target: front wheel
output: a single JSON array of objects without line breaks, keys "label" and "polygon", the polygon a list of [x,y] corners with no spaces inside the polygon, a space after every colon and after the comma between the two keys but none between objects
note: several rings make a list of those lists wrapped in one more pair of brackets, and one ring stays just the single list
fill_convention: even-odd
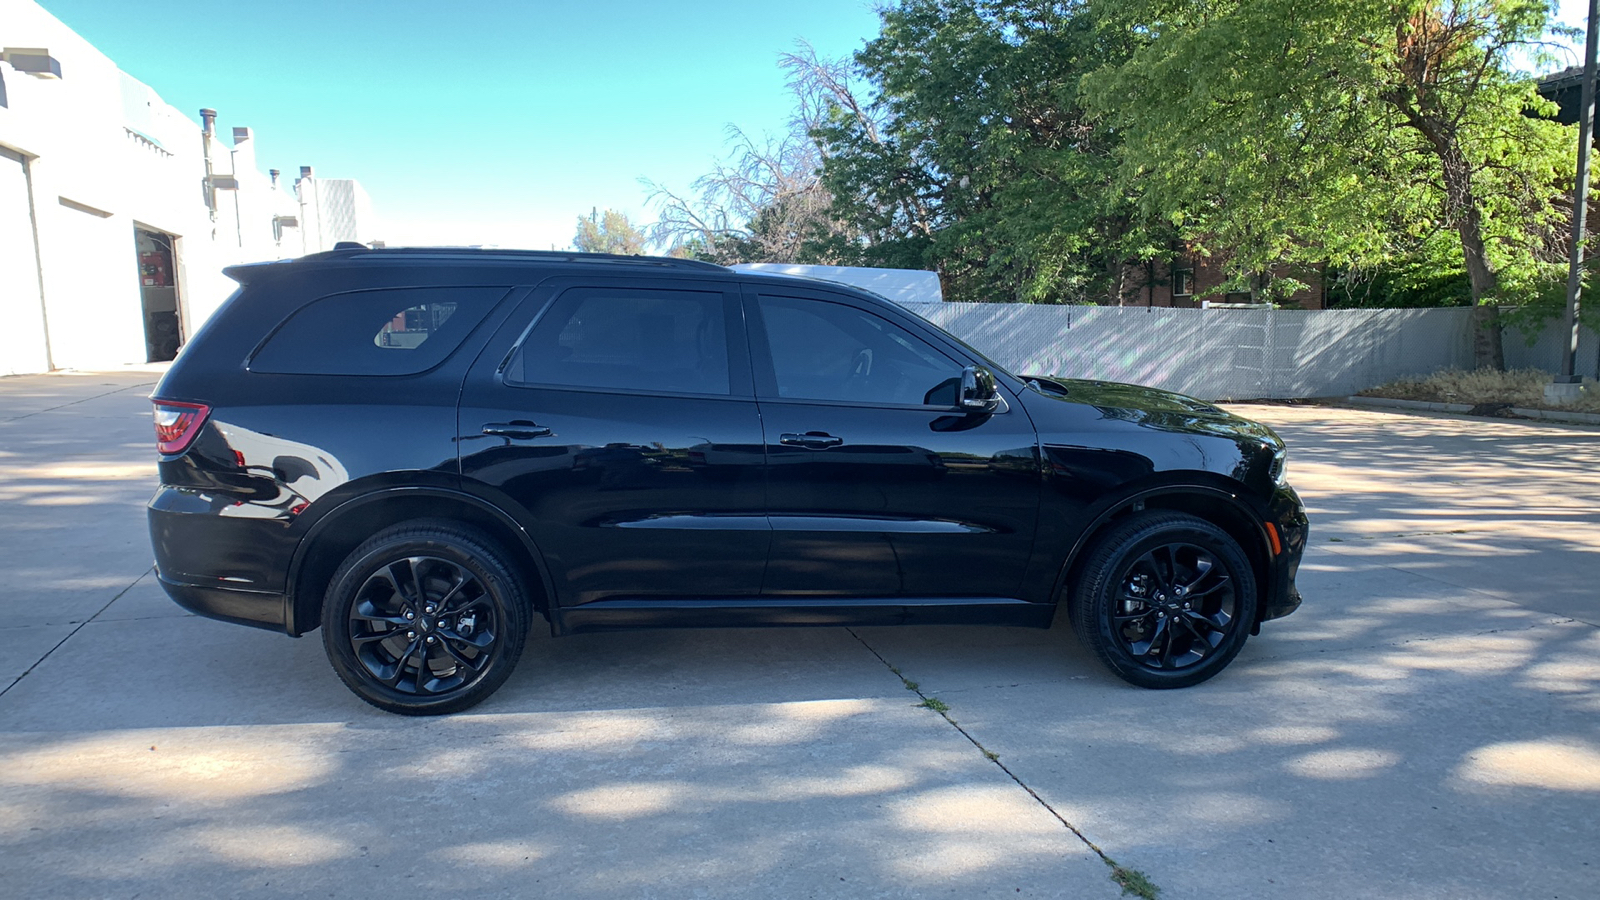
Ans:
[{"label": "front wheel", "polygon": [[1079,638],[1121,679],[1144,688],[1177,688],[1198,684],[1221,672],[1242,648],[1254,620],[1257,602],[1253,570],[1238,542],[1217,526],[1188,514],[1152,511],[1135,514],[1115,525],[1095,544],[1070,599],[1070,616]]},{"label": "front wheel", "polygon": [[492,694],[510,674],[522,652],[528,627],[529,605],[519,581],[492,542],[476,532],[446,523],[419,522],[400,525],[374,536],[349,555],[330,581],[322,616],[324,647],[339,678],[363,700],[387,711],[408,715],[442,714],[469,708]]}]

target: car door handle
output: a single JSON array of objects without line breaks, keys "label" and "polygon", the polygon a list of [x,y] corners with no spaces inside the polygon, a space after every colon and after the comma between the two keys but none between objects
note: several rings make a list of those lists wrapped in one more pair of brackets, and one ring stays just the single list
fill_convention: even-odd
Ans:
[{"label": "car door handle", "polygon": [[551,428],[540,426],[532,421],[522,420],[514,420],[507,423],[492,423],[484,425],[481,430],[483,434],[504,437],[512,439],[532,439],[550,436],[552,432]]},{"label": "car door handle", "polygon": [[783,433],[780,437],[779,443],[788,446],[796,446],[817,449],[841,445],[844,439],[821,432],[813,431],[802,434],[798,433]]}]

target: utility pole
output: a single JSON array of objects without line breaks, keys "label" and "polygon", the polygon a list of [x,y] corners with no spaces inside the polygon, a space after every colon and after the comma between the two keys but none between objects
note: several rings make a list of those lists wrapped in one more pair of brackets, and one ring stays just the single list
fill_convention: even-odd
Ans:
[{"label": "utility pole", "polygon": [[1596,20],[1600,10],[1600,0],[1589,0],[1586,51],[1580,105],[1578,160],[1574,197],[1572,239],[1565,320],[1568,347],[1563,355],[1561,372],[1546,389],[1546,400],[1558,403],[1570,402],[1578,397],[1582,379],[1576,371],[1580,323],[1580,295],[1588,197],[1589,161],[1592,139],[1596,83],[1597,31]]}]

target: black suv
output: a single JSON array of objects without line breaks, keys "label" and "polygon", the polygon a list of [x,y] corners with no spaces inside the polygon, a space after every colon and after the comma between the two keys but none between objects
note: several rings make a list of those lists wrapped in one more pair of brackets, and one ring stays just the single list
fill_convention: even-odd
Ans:
[{"label": "black suv", "polygon": [[1268,428],[1181,395],[1126,385],[1011,375],[921,318],[864,291],[816,280],[743,273],[696,261],[545,252],[347,248],[294,260],[228,268],[240,287],[185,348],[153,394],[161,485],[148,510],[160,582],[180,605],[207,616],[299,635],[321,626],[332,667],[358,696],[391,712],[418,714],[458,711],[484,699],[509,677],[535,612],[558,634],[633,627],[951,623],[1048,627],[1062,606],[1079,636],[1118,677],[1147,688],[1191,686],[1221,671],[1265,620],[1289,614],[1300,602],[1293,580],[1308,532],[1302,505],[1284,480],[1284,445]]}]

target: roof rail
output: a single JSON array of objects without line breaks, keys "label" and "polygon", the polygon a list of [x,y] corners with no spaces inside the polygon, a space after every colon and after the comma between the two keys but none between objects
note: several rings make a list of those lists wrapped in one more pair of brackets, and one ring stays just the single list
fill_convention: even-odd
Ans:
[{"label": "roof rail", "polygon": [[305,259],[342,259],[359,257],[388,258],[432,258],[457,257],[500,258],[510,260],[647,265],[675,268],[728,271],[724,266],[700,260],[653,256],[593,253],[570,251],[552,251],[474,247],[427,246],[374,248],[352,242],[340,242],[330,251],[308,255]]}]

